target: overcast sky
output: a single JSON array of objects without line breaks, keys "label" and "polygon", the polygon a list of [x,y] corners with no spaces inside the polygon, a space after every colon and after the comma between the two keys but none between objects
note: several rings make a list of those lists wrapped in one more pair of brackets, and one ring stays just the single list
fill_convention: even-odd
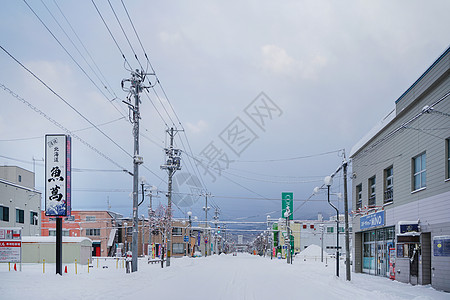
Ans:
[{"label": "overcast sky", "polygon": [[[175,187],[179,192],[174,213],[178,218],[190,210],[203,220],[204,197],[188,195],[207,191],[214,195],[208,204],[221,208],[221,220],[264,220],[266,214],[280,218],[282,191],[294,191],[296,219],[314,218],[319,211],[328,216],[334,211],[325,201],[325,194],[314,196],[308,204],[303,202],[342,162],[342,148],[348,156],[351,147],[394,107],[395,101],[434,61],[449,45],[450,1],[123,1],[140,39],[135,34],[121,1],[95,1],[97,8],[89,1],[4,1],[0,13],[0,45],[62,98],[54,94],[4,51],[0,49],[0,83],[82,139],[73,138],[73,209],[107,209],[108,200],[112,210],[129,216],[131,212],[132,177],[120,170],[120,166],[132,171],[133,136],[126,105],[122,102],[129,94],[121,89],[121,80],[130,77],[130,68],[152,70],[145,58],[144,50],[161,83],[141,96],[141,154],[145,162],[139,174],[161,191],[153,204],[166,203],[167,173],[159,168],[165,158],[163,149],[168,140],[165,130],[171,127],[185,130],[176,135],[175,146],[183,150],[182,169],[175,175]],[[0,165],[17,165],[32,171],[35,158],[36,188],[44,191],[44,138],[45,134],[65,132],[5,90],[0,89]],[[337,177],[332,187],[335,192],[343,192],[342,180]],[[148,197],[138,213],[147,215]],[[113,12],[118,16],[127,38],[122,32]],[[110,35],[97,10],[98,9],[114,38]],[[147,76],[153,85],[156,76]],[[95,123],[103,133],[91,126]]]}]

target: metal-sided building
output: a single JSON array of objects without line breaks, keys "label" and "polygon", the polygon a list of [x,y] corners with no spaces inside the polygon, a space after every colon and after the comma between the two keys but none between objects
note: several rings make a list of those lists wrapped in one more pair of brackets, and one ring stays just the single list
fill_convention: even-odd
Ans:
[{"label": "metal-sided building", "polygon": [[431,284],[434,288],[450,292],[450,110],[450,47],[395,101],[395,108],[364,138],[352,148],[351,155],[353,172],[352,177],[353,211],[354,271],[389,277],[399,281],[414,284]]},{"label": "metal-sided building", "polygon": [[16,166],[0,166],[0,227],[20,227],[22,230],[22,236],[34,236],[40,234],[40,228],[41,196],[41,192],[37,191],[34,186],[35,174],[32,172]]}]

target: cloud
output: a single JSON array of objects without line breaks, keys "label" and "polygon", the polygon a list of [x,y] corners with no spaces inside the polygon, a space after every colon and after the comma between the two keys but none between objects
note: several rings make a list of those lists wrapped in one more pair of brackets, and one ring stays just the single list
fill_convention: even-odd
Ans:
[{"label": "cloud", "polygon": [[325,56],[319,54],[309,55],[309,57],[303,60],[297,60],[290,56],[285,49],[271,44],[269,45],[265,45],[261,48],[263,64],[263,68],[271,72],[281,75],[299,76],[304,79],[310,79],[312,80],[317,79],[320,72],[327,64],[328,60]]},{"label": "cloud", "polygon": [[201,120],[200,120],[195,124],[188,122],[187,121],[186,125],[189,131],[195,134],[201,133],[205,131],[208,127],[208,125],[205,121]]},{"label": "cloud", "polygon": [[298,62],[288,55],[284,49],[279,47],[275,45],[264,45],[261,50],[262,54],[263,62],[263,67],[266,69],[275,73],[284,74],[289,74],[297,68]]},{"label": "cloud", "polygon": [[164,31],[163,31],[159,33],[159,37],[160,39],[163,43],[174,44],[179,43],[181,40],[181,35],[178,33],[171,33]]}]

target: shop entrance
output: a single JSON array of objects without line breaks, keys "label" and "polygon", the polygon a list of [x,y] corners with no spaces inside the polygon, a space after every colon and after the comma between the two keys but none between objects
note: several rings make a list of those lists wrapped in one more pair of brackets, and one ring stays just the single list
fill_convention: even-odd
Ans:
[{"label": "shop entrance", "polygon": [[388,227],[364,232],[363,237],[363,273],[373,274],[379,276],[389,277],[389,248],[395,247],[394,244],[394,227]]}]

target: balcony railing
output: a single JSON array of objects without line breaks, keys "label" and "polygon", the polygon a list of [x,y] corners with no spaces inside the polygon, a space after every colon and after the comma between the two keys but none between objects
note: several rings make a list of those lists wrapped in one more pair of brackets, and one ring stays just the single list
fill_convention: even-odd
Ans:
[{"label": "balcony railing", "polygon": [[393,189],[391,188],[387,188],[389,189],[385,190],[384,195],[384,203],[389,203],[393,201]]},{"label": "balcony railing", "polygon": [[376,197],[377,196],[373,195],[369,197],[368,204],[369,207],[375,207],[376,205]]}]

